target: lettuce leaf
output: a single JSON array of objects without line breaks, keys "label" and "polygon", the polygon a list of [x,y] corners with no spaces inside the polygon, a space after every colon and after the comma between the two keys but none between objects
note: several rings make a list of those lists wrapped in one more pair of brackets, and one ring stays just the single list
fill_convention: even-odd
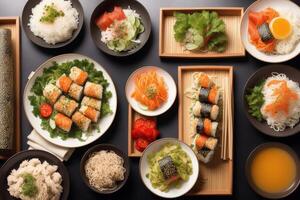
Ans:
[{"label": "lettuce leaf", "polygon": [[183,44],[187,50],[195,50],[199,49],[206,50],[221,52],[225,51],[227,44],[228,39],[226,33],[226,29],[224,21],[220,18],[216,12],[203,11],[201,12],[195,12],[191,14],[179,13],[174,14],[176,21],[174,27],[173,26],[175,40]]}]

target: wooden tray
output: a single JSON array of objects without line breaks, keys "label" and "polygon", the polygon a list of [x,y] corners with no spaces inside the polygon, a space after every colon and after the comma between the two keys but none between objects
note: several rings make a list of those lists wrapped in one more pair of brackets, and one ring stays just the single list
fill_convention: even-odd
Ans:
[{"label": "wooden tray", "polygon": [[[231,132],[232,134],[233,117],[232,113],[233,109],[232,104],[228,102],[230,112],[226,112],[227,116],[223,115],[222,119],[219,123],[221,127],[218,146],[213,159],[210,163],[206,164],[200,162],[199,177],[198,183],[195,186],[189,193],[189,195],[232,195],[233,161],[231,159],[221,160],[221,144],[223,144],[222,132],[225,125],[224,120],[226,118],[231,119]],[[191,144],[192,140],[190,133],[191,129],[190,124],[190,113],[191,99],[184,96],[186,90],[191,87],[192,81],[192,76],[193,72],[204,72],[213,77],[213,80],[222,92],[225,90],[224,84],[220,82],[227,80],[227,92],[229,88],[229,91],[227,95],[232,95],[233,68],[224,66],[187,66],[183,67],[179,66],[178,71],[179,104],[179,109],[178,113],[179,117],[179,139],[188,144]],[[230,152],[232,158],[232,148],[233,137],[228,135],[226,143],[231,149],[228,149],[228,155]],[[220,107],[220,113],[225,113],[221,102]]]},{"label": "wooden tray", "polygon": [[[240,24],[242,19],[243,13],[243,8],[239,7],[204,7],[202,8],[161,8],[160,13],[159,52],[159,57],[173,57],[196,58],[205,58],[228,57],[232,57],[245,56],[245,50],[242,43],[240,35]],[[175,12],[180,12],[189,13],[203,10],[216,11],[219,15],[224,21],[226,25],[226,30],[228,37],[228,44],[227,48],[224,53],[210,52],[205,53],[201,52],[192,52],[184,49],[180,43],[176,42],[174,37],[173,26],[175,23],[175,17],[173,16]]]},{"label": "wooden tray", "polygon": [[20,30],[19,17],[0,17],[0,28],[7,28],[11,30],[12,35],[12,44],[14,60],[15,72],[15,78],[14,76],[15,82],[15,127],[14,146],[14,150],[7,155],[0,155],[0,159],[6,159],[12,155],[13,154],[20,151],[21,147],[20,122]]},{"label": "wooden tray", "polygon": [[142,117],[145,118],[149,118],[151,117],[144,116],[138,113],[134,110],[133,109],[129,104],[128,106],[128,156],[131,157],[141,157],[142,153],[137,150],[136,149],[134,145],[135,144],[133,139],[131,137],[131,131],[133,127],[133,124],[135,120]]}]

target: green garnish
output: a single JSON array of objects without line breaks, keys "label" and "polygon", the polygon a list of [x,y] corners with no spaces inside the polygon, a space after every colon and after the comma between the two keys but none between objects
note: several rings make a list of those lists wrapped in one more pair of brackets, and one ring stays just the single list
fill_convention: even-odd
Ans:
[{"label": "green garnish", "polygon": [[152,99],[157,95],[157,89],[155,85],[149,85],[149,86],[146,91],[146,94],[147,98]]},{"label": "green garnish", "polygon": [[257,85],[249,90],[249,94],[245,96],[249,109],[249,113],[258,120],[262,122],[263,118],[262,114],[260,110],[262,106],[264,103],[264,98],[262,92],[263,87],[265,83],[265,81],[263,81]]},{"label": "green garnish", "polygon": [[24,195],[32,198],[36,196],[38,192],[38,188],[36,184],[36,179],[29,173],[24,173],[23,175],[22,173],[23,183],[21,187],[22,189],[22,194]]},{"label": "green garnish", "polygon": [[[75,66],[87,72],[89,81],[95,83],[103,85],[103,95],[102,99],[101,112],[100,116],[104,117],[112,113],[109,103],[109,99],[113,96],[111,92],[106,90],[109,84],[104,77],[102,71],[95,70],[94,64],[86,59],[82,60],[76,60],[59,64],[55,62],[48,68],[44,69],[42,76],[37,77],[31,89],[33,95],[28,97],[30,103],[33,107],[33,113],[35,117],[40,117],[39,112],[39,108],[42,103],[49,103],[43,95],[43,90],[47,84],[51,82],[53,83],[63,74],[69,75],[71,67]],[[58,113],[54,111],[51,116],[47,119],[41,117],[41,125],[42,129],[48,131],[52,138],[59,137],[63,140],[70,138],[76,138],[82,141],[82,132],[77,126],[73,126],[69,133],[66,132],[58,128],[52,129],[49,122],[50,119],[54,120],[54,116]]]},{"label": "green garnish", "polygon": [[52,5],[46,5],[44,8],[43,16],[40,19],[41,22],[48,23],[54,23],[54,22],[58,16],[59,17],[64,16],[64,12],[62,11],[58,11],[55,7],[54,3],[50,4]]},{"label": "green garnish", "polygon": [[228,39],[226,33],[225,28],[225,24],[223,20],[219,18],[218,14],[215,12],[204,11],[200,12],[195,12],[191,14],[179,13],[175,13],[174,15],[176,19],[175,25],[173,27],[175,40],[183,44],[187,50],[207,50],[221,52],[225,51],[227,44]]}]

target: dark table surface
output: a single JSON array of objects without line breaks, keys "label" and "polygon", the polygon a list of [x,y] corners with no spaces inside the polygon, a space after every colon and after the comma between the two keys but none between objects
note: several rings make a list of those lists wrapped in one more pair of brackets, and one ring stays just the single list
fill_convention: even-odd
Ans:
[{"label": "dark table surface", "polygon": [[[252,149],[262,143],[270,141],[277,141],[288,144],[300,155],[300,134],[287,138],[281,139],[271,138],[260,133],[255,129],[251,125],[247,119],[243,109],[242,98],[243,87],[251,74],[261,67],[268,64],[259,61],[248,54],[244,57],[239,58],[217,59],[196,59],[192,60],[182,59],[161,59],[158,55],[159,27],[159,7],[185,7],[218,6],[227,7],[234,6],[247,8],[254,0],[141,0],[151,16],[152,24],[152,34],[146,46],[139,52],[131,57],[125,58],[117,58],[106,55],[99,51],[94,44],[90,35],[89,26],[90,17],[93,10],[102,0],[80,0],[82,4],[85,14],[85,23],[81,34],[71,46],[58,50],[49,50],[40,48],[36,46],[28,40],[24,32],[21,33],[22,48],[21,53],[22,57],[21,64],[22,75],[21,76],[21,92],[23,92],[29,74],[37,68],[41,63],[50,58],[60,54],[73,52],[89,56],[104,66],[111,76],[115,83],[118,96],[118,109],[116,117],[112,126],[102,137],[90,145],[76,149],[70,160],[65,163],[69,171],[71,184],[69,200],[112,199],[159,199],[144,186],[139,176],[139,172],[138,167],[139,159],[131,159],[131,171],[129,179],[123,190],[116,194],[112,195],[102,196],[95,193],[86,187],[80,176],[79,169],[80,160],[87,149],[96,144],[103,143],[110,143],[115,145],[127,153],[127,124],[128,120],[127,113],[127,103],[124,91],[125,84],[128,77],[135,69],[145,65],[156,65],[161,67],[170,73],[177,83],[177,66],[182,65],[230,65],[234,66],[234,88],[235,106],[234,141],[234,171],[233,196],[215,197],[184,197],[181,199],[240,199],[247,200],[260,199],[260,197],[254,193],[248,185],[244,171],[244,167],[246,159]],[[165,114],[159,117],[159,127],[163,137],[177,137],[178,129],[178,117],[177,113],[178,105],[178,101],[176,101],[172,108]],[[26,0],[0,0],[0,16],[21,16]],[[32,129],[26,117],[22,106],[21,126],[22,136],[22,149],[27,149],[26,138]],[[299,68],[300,56],[284,64]],[[286,199],[300,199],[300,189],[299,189]],[[4,164],[1,160],[0,165]]]}]

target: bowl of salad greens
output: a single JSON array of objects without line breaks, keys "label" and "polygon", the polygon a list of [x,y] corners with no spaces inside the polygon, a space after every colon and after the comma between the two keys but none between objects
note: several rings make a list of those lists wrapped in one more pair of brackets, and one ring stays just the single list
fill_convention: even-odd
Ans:
[{"label": "bowl of salad greens", "polygon": [[243,100],[245,112],[247,117],[250,122],[256,129],[265,134],[274,137],[285,137],[290,136],[296,134],[300,132],[300,125],[299,123],[292,128],[287,128],[282,131],[276,131],[268,125],[266,120],[261,112],[261,109],[265,101],[264,95],[262,93],[263,88],[268,77],[275,73],[284,74],[290,79],[299,83],[300,81],[300,72],[296,69],[287,65],[279,64],[268,65],[263,67],[259,69],[253,74],[248,79],[244,88],[243,96]]},{"label": "bowl of salad greens", "polygon": [[137,1],[108,0],[105,0],[98,5],[93,12],[91,17],[90,24],[90,31],[94,42],[98,48],[109,55],[121,57],[126,56],[133,54],[141,49],[146,43],[150,36],[151,30],[151,22],[150,17],[147,11],[143,5]]},{"label": "bowl of salad greens", "polygon": [[168,198],[174,198],[179,197],[185,194],[191,190],[197,181],[199,173],[199,163],[195,154],[189,146],[182,142],[174,138],[164,138],[155,141],[150,144],[144,151],[139,164],[140,175],[143,182],[146,187],[153,193],[161,197]]},{"label": "bowl of salad greens", "polygon": [[[116,114],[117,104],[117,96],[114,84],[110,76],[102,66],[89,57],[78,54],[62,54],[48,60],[39,66],[36,71],[29,75],[28,81],[24,89],[23,102],[26,115],[33,128],[45,139],[50,142],[59,146],[73,148],[87,145],[101,137],[108,129],[112,123]],[[84,106],[91,108],[91,106],[84,103],[85,94],[82,93],[80,99],[75,100],[70,94],[71,86],[68,92],[63,91],[57,101],[53,105],[45,95],[46,87],[50,85],[57,88],[57,80],[63,76],[71,76],[71,71],[74,67],[85,72],[87,75],[86,85],[91,83],[102,86],[102,96],[100,101],[95,98],[89,98],[94,102],[101,102],[98,110],[93,112],[98,113],[98,119],[94,122],[87,118],[81,109]],[[62,97],[65,100],[62,109],[68,110],[71,106],[70,102],[76,102],[77,107],[69,116],[55,107]],[[88,122],[88,129],[84,130],[79,125],[83,124],[87,125]],[[62,129],[65,125],[69,125],[71,121],[71,125],[68,130]],[[78,121],[75,117],[75,113],[80,117]],[[58,116],[60,116],[60,123]],[[51,92],[56,91],[53,89]],[[84,88],[84,86],[78,86]],[[46,107],[43,105],[49,105]]]}]

